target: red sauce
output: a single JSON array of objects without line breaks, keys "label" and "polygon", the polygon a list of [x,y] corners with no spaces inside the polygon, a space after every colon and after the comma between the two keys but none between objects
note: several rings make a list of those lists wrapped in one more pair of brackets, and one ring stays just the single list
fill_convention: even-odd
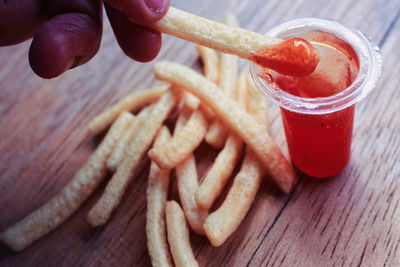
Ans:
[{"label": "red sauce", "polygon": [[285,75],[296,76],[305,76],[311,74],[315,69],[319,61],[319,55],[315,48],[306,40],[299,38],[292,38],[272,46],[268,46],[257,51],[256,55],[252,56],[250,59],[263,67],[271,69]]},{"label": "red sauce", "polygon": [[288,146],[292,161],[296,167],[305,173],[311,176],[320,178],[333,176],[341,172],[343,168],[347,165],[350,156],[352,133],[354,114],[354,105],[343,110],[328,114],[320,115],[314,115],[297,113],[286,110],[282,108],[281,111]]},{"label": "red sauce", "polygon": [[[347,165],[350,155],[353,123],[354,117],[354,106],[349,107],[329,114],[306,114],[294,112],[281,108],[282,117],[288,146],[292,161],[296,167],[308,175],[316,177],[329,177],[338,174]],[[321,56],[321,60],[317,68],[312,74],[302,77],[285,76],[268,70],[265,79],[268,77],[269,82],[274,82],[276,87],[293,95],[308,98],[315,98],[331,96],[340,92],[348,87],[354,80],[358,72],[358,62],[353,56],[352,51],[342,52],[343,45],[341,44],[339,48],[324,44],[314,43]]]}]

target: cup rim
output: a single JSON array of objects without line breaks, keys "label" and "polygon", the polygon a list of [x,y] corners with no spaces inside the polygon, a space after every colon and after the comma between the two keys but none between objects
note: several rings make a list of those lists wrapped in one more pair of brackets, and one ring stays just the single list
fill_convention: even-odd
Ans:
[{"label": "cup rim", "polygon": [[324,114],[334,112],[345,108],[358,102],[367,96],[376,86],[382,71],[382,58],[380,54],[379,49],[372,41],[359,31],[338,21],[313,18],[305,18],[287,21],[274,27],[265,34],[275,37],[282,33],[286,33],[298,30],[321,30],[333,34],[340,39],[351,45],[358,57],[360,66],[358,75],[349,87],[334,95],[316,98],[306,98],[293,95],[288,93],[259,77],[259,74],[264,70],[254,63],[250,63],[250,72],[253,80],[260,91],[274,102],[284,108],[291,111],[308,114]]}]

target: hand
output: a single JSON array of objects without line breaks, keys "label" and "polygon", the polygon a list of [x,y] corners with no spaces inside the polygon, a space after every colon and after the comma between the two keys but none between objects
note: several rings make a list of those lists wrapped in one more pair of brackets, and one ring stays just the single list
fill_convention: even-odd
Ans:
[{"label": "hand", "polygon": [[[67,70],[83,64],[92,58],[98,51],[102,35],[102,0],[11,0],[7,1],[0,1],[0,46],[12,45],[34,37],[29,51],[29,61],[33,71],[38,75],[44,78],[52,78],[58,76]],[[161,34],[155,31],[136,24],[151,23],[157,21],[167,12],[169,5],[169,0],[104,0],[106,11],[118,43],[126,55],[137,61],[146,62],[152,60],[159,52],[161,45]]]}]

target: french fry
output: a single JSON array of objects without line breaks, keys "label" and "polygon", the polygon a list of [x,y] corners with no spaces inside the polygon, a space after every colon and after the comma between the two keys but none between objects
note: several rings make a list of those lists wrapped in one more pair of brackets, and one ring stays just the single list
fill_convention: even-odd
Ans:
[{"label": "french fry", "polygon": [[[236,90],[236,83],[238,78],[239,62],[237,57],[229,54],[222,53],[219,68],[219,78],[218,85],[227,95],[233,99],[235,98]],[[222,124],[218,120],[214,120],[212,124],[211,124],[205,137],[206,142],[214,147],[218,148],[222,148],[226,141],[228,134],[226,130]],[[225,17],[224,23],[230,26],[238,27],[239,23],[235,16],[229,13]]]},{"label": "french fry", "polygon": [[[198,51],[204,67],[204,73],[205,77],[214,83],[217,84],[219,79],[219,59],[217,51],[214,50],[204,46],[198,45],[196,47]],[[207,106],[203,106],[202,109],[204,113],[204,115],[209,119],[213,119],[214,115],[211,109],[210,110]]]},{"label": "french fry", "polygon": [[247,81],[248,81],[247,79],[248,75],[241,73],[243,74],[239,75],[238,81],[237,92],[237,98],[236,98],[239,104],[247,110],[249,110],[250,107],[249,106],[247,103],[248,99],[248,93],[247,86],[248,88]]},{"label": "french fry", "polygon": [[184,95],[184,103],[185,105],[193,110],[195,110],[199,107],[200,103],[200,100],[198,98],[187,92],[185,92]]},{"label": "french fry", "polygon": [[160,62],[155,64],[154,68],[154,72],[157,78],[179,85],[182,88],[184,88],[196,96],[203,102],[214,110],[215,115],[228,127],[242,139],[255,153],[264,167],[267,168],[268,172],[273,180],[282,191],[286,193],[290,192],[297,179],[291,166],[279,148],[268,134],[263,127],[259,126],[255,119],[239,106],[238,107],[237,102],[223,94],[217,86],[201,75],[190,69],[180,64],[169,62]]},{"label": "french fry", "polygon": [[206,133],[208,124],[206,119],[203,114],[200,110],[195,110],[192,114],[182,130],[178,131],[173,137],[171,141],[166,144],[162,146],[153,147],[148,154],[151,160],[153,160],[159,166],[162,168],[173,168],[183,161],[196,149],[203,139]]},{"label": "french fry", "polygon": [[124,111],[134,111],[146,105],[154,102],[158,100],[163,93],[167,90],[168,86],[166,85],[164,86],[160,86],[136,92],[124,98],[112,106],[107,109],[102,113],[94,118],[89,124],[89,128],[94,134],[98,134],[107,128],[118,116],[118,115]]},{"label": "french fry", "polygon": [[177,267],[194,267],[199,265],[194,256],[190,243],[189,229],[186,222],[184,213],[177,202],[173,201],[168,201],[166,205],[166,215],[168,239],[169,244],[174,262]]},{"label": "french fry", "polygon": [[213,21],[170,7],[166,15],[161,19],[155,23],[146,25],[146,26],[167,34],[206,46],[225,53],[233,54],[238,56],[255,62],[265,68],[269,68],[286,75],[303,76],[311,74],[315,69],[318,64],[320,58],[316,49],[309,42],[300,41],[302,45],[298,45],[299,41],[291,39],[283,41],[283,40],[263,35],[236,27],[226,25]]},{"label": "french fry", "polygon": [[[227,140],[224,147],[219,153],[198,189],[196,193],[196,202],[204,209],[209,210],[217,197],[219,196],[226,184],[234,169],[239,158],[242,146],[242,140],[233,135],[230,135]],[[237,92],[241,92],[246,91],[247,85],[245,76],[241,75],[238,81],[237,88]],[[246,108],[246,102],[242,99],[238,99],[238,101],[243,108]]]},{"label": "french fry", "polygon": [[246,59],[250,58],[257,53],[258,50],[262,48],[280,43],[282,40],[274,38],[247,30],[241,28],[229,26],[218,22],[209,20],[183,11],[172,7],[170,7],[166,15],[161,19],[155,23],[147,26],[151,27],[161,32],[192,42],[211,48],[224,53],[233,54]]},{"label": "french fry", "polygon": [[96,227],[102,225],[107,222],[116,206],[119,204],[126,189],[136,173],[141,160],[143,156],[150,146],[158,130],[166,118],[177,102],[177,97],[169,89],[161,97],[152,109],[147,121],[140,130],[137,136],[129,146],[127,150],[127,154],[122,163],[107,185],[103,194],[97,202],[88,213],[87,220],[91,226]]},{"label": "french fry", "polygon": [[[208,216],[208,211],[200,208],[197,203],[195,199],[195,194],[198,188],[198,178],[196,164],[195,159],[192,153],[190,153],[186,160],[185,160],[176,167],[176,171],[178,192],[183,209],[185,213],[186,218],[192,230],[199,234],[204,234],[203,224],[205,220]],[[178,135],[183,131],[187,124],[187,121],[189,121],[187,111],[183,110],[176,124],[174,133],[174,137]]]},{"label": "french fry", "polygon": [[247,106],[249,113],[253,115],[254,119],[258,122],[261,127],[264,127],[264,131],[267,131],[268,121],[268,104],[265,96],[263,96],[261,92],[256,88],[254,83],[249,75],[245,76],[247,87],[248,95],[249,97],[247,101],[248,101],[248,105]]},{"label": "french fry", "polygon": [[0,240],[16,251],[22,250],[56,228],[69,218],[87,199],[102,181],[106,173],[106,160],[110,153],[116,141],[121,135],[128,124],[132,115],[128,113],[122,113],[115,122],[99,146],[64,188],[55,196],[42,206],[34,211],[17,223],[0,233]]},{"label": "french fry", "polygon": [[114,173],[116,169],[120,160],[120,157],[122,157],[125,147],[133,136],[135,132],[138,125],[138,120],[133,114],[132,116],[128,124],[129,124],[125,131],[122,134],[120,139],[116,142],[110,155],[107,160],[106,165],[108,170]]},{"label": "french fry", "polygon": [[[146,192],[147,198],[146,229],[147,245],[152,265],[153,266],[173,266],[173,264],[168,245],[167,240],[165,217],[165,208],[167,200],[168,190],[170,178],[170,169],[161,169],[152,161],[150,168],[149,178]],[[154,146],[158,146],[167,143],[171,137],[167,127],[163,126],[160,130],[155,141]]]},{"label": "french fry", "polygon": [[192,153],[184,162],[180,164],[176,167],[177,183],[178,191],[181,203],[183,208],[185,212],[186,217],[190,226],[192,230],[199,234],[205,235],[204,234],[203,224],[208,216],[208,211],[200,207],[196,201],[195,196],[196,192],[198,188],[198,178],[195,159]]},{"label": "french fry", "polygon": [[216,84],[218,83],[219,77],[219,62],[218,53],[214,50],[204,46],[198,45],[196,45],[196,48],[199,54],[204,66],[204,75],[211,81]]},{"label": "french fry", "polygon": [[207,210],[210,209],[215,200],[219,195],[223,189],[227,182],[235,167],[237,161],[238,161],[242,145],[242,141],[234,136],[230,135],[224,147],[220,152],[216,158],[213,164],[207,173],[203,181],[200,185],[195,195],[198,205],[202,208]]},{"label": "french fry", "polygon": [[265,173],[257,158],[251,150],[247,149],[245,158],[240,171],[234,179],[234,182],[221,206],[215,211],[211,213],[204,223],[204,229],[208,238],[213,246],[219,246],[224,243],[227,238],[235,231],[249,210],[259,188],[263,177]]},{"label": "french fry", "polygon": [[130,124],[119,140],[118,140],[113,149],[108,159],[106,164],[108,170],[114,173],[122,161],[126,151],[126,149],[129,145],[137,133],[139,129],[150,114],[153,104],[150,105],[144,108],[138,115]]},{"label": "french fry", "polygon": [[[219,246],[224,243],[229,236],[235,231],[245,217],[253,202],[261,183],[262,179],[265,174],[265,170],[251,150],[247,149],[246,154],[241,169],[234,179],[234,181],[222,205],[207,218],[204,224],[204,229],[209,240],[215,246]],[[261,94],[253,85],[248,76],[241,75],[239,83],[247,89],[248,94],[247,99],[247,108],[256,120],[260,123],[263,128],[267,131],[267,122],[266,117],[267,111],[267,107],[265,103],[265,99]]]}]

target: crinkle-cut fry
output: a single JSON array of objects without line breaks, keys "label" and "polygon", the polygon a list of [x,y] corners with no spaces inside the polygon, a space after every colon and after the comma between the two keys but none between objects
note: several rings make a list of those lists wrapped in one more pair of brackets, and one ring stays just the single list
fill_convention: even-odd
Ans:
[{"label": "crinkle-cut fry", "polygon": [[171,35],[220,51],[224,53],[233,54],[243,58],[248,59],[255,55],[258,50],[266,46],[278,44],[281,40],[236,27],[230,26],[203,18],[172,7],[170,7],[166,15],[161,19],[155,23],[147,26],[167,34]]},{"label": "crinkle-cut fry", "polygon": [[211,81],[217,84],[219,79],[219,59],[217,51],[214,50],[204,46],[198,45],[196,45],[196,48],[199,53],[201,59],[203,63],[204,69],[204,73],[205,77],[209,79]]},{"label": "crinkle-cut fry", "polygon": [[96,227],[106,223],[114,210],[120,202],[127,187],[136,173],[141,160],[143,156],[150,146],[157,132],[166,118],[177,102],[177,96],[175,96],[171,90],[167,90],[161,97],[152,109],[147,121],[144,124],[133,141],[128,147],[126,156],[114,175],[108,183],[101,197],[100,198],[88,213],[87,220],[91,226]]},{"label": "crinkle-cut fry", "polygon": [[[173,266],[172,260],[168,245],[165,218],[165,208],[167,200],[170,177],[170,169],[161,169],[152,161],[150,168],[148,183],[146,192],[147,200],[146,225],[146,234],[148,251],[151,259],[152,266]],[[169,142],[171,136],[167,127],[163,126],[160,130],[154,143],[155,146],[161,145]]]},{"label": "crinkle-cut fry", "polygon": [[179,205],[176,201],[168,201],[166,205],[166,211],[167,231],[168,241],[175,266],[180,267],[195,267],[199,265],[194,256],[193,251],[191,247],[190,240],[189,229],[186,222],[184,213]]},{"label": "crinkle-cut fry", "polygon": [[257,122],[254,118],[238,105],[236,101],[224,95],[217,86],[204,77],[189,68],[179,64],[171,62],[160,62],[155,64],[154,69],[154,73],[158,78],[178,85],[182,88],[184,88],[196,96],[204,103],[213,109],[216,116],[228,127],[238,135],[254,152],[258,157],[263,166],[267,169],[270,176],[280,189],[286,193],[290,192],[296,181],[296,177],[291,165],[285,157],[280,149],[264,129]]},{"label": "crinkle-cut fry", "polygon": [[[225,186],[233,171],[239,158],[242,146],[242,140],[233,135],[230,135],[227,140],[223,149],[219,153],[214,162],[206,174],[204,179],[196,193],[196,201],[203,209],[210,209],[216,199],[220,194]],[[239,96],[239,91],[246,91],[247,86],[245,76],[241,75],[238,80],[237,89],[237,99]],[[246,109],[246,102],[242,99],[238,99],[239,105]],[[241,96],[243,98],[243,92]],[[246,98],[245,93],[244,96]]]},{"label": "crinkle-cut fry", "polygon": [[199,145],[203,139],[206,133],[208,124],[206,118],[200,110],[195,110],[192,114],[182,130],[178,131],[173,137],[170,142],[161,146],[156,146],[151,149],[148,154],[151,160],[155,162],[159,167],[164,168],[173,168],[175,167],[189,156]]},{"label": "crinkle-cut fry", "polygon": [[215,211],[211,213],[204,223],[204,229],[208,238],[213,246],[219,246],[224,243],[229,236],[237,229],[241,222],[245,217],[252,204],[265,173],[264,169],[260,164],[257,158],[251,150],[247,149],[245,158],[242,165],[241,169],[234,179],[233,185],[221,206]]},{"label": "crinkle-cut fry", "polygon": [[105,163],[107,158],[111,152],[112,148],[128,124],[131,114],[127,113],[122,113],[114,123],[100,145],[64,188],[56,195],[42,206],[32,212],[14,225],[9,227],[0,233],[0,240],[11,248],[16,251],[20,251],[56,228],[69,218],[85,201],[93,192],[105,177],[106,169]]},{"label": "crinkle-cut fry", "polygon": [[164,92],[168,89],[168,85],[164,85],[144,90],[138,91],[124,98],[112,106],[108,108],[103,112],[99,115],[94,118],[89,124],[89,128],[94,134],[98,134],[107,128],[118,116],[118,115],[124,111],[133,111],[153,102],[157,101]]},{"label": "crinkle-cut fry", "polygon": [[[234,181],[222,205],[208,217],[204,225],[205,232],[212,245],[219,246],[224,243],[229,236],[237,229],[243,219],[244,219],[254,200],[261,183],[265,170],[260,163],[252,151],[247,148],[245,157],[241,169],[234,179]],[[264,101],[264,97],[256,90],[252,91],[253,84],[248,83],[248,75],[241,75],[239,79],[239,90],[243,85],[247,90],[248,94],[246,98],[248,102],[246,106],[250,113],[261,125],[267,132],[267,125],[266,114],[267,112],[266,105],[259,101]]]},{"label": "crinkle-cut fry", "polygon": [[[235,99],[239,67],[239,62],[238,57],[228,54],[222,53],[220,58],[219,73],[220,73],[219,78],[218,84],[222,91],[224,91],[227,95],[233,99]],[[210,126],[208,131],[205,137],[206,142],[216,148],[222,148],[227,140],[228,132],[219,120],[214,120]],[[230,26],[238,27],[239,23],[236,17],[228,12],[224,20],[225,23]]]},{"label": "crinkle-cut fry", "polygon": [[121,137],[117,142],[114,147],[108,159],[106,164],[108,170],[114,173],[121,162],[126,152],[127,148],[132,141],[136,135],[139,129],[149,115],[154,104],[144,107],[140,112],[133,122],[128,126],[126,130]]}]

